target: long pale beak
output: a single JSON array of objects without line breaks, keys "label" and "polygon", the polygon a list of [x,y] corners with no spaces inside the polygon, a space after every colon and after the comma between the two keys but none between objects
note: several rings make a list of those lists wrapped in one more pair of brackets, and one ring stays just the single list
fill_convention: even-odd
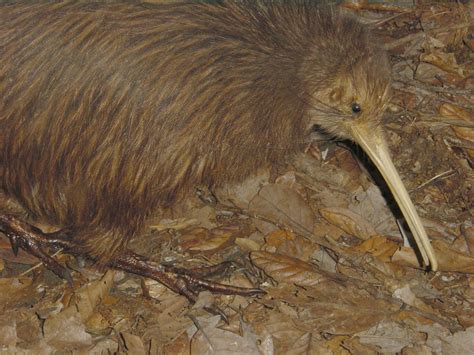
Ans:
[{"label": "long pale beak", "polygon": [[398,173],[391,159],[384,139],[383,132],[379,129],[369,129],[363,124],[358,125],[353,123],[349,128],[355,141],[361,146],[374,163],[381,173],[390,189],[412,232],[422,257],[424,263],[431,266],[431,270],[436,271],[438,267],[438,263],[433,249],[424,228],[406,189],[402,182]]}]

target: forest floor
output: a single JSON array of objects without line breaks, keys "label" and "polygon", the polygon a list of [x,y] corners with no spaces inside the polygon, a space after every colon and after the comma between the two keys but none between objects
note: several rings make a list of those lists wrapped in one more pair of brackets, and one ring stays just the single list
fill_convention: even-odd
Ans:
[{"label": "forest floor", "polygon": [[[73,270],[74,288],[70,287],[23,251],[15,258],[6,237],[0,237],[0,352],[11,353],[104,353],[129,352],[135,354],[361,354],[390,353],[415,354],[474,354],[474,174],[474,68],[473,5],[451,2],[402,7],[383,4],[364,5],[360,2],[351,2],[344,7],[374,29],[390,52],[393,69],[393,99],[384,120],[386,135],[393,159],[428,232],[440,263],[438,272],[428,272],[420,265],[413,245],[400,232],[400,214],[390,194],[368,159],[347,144],[316,139],[285,166],[262,172],[238,186],[230,186],[211,193],[205,190],[149,221],[147,232],[132,243],[133,249],[155,260],[191,269],[231,260],[233,266],[218,282],[245,287],[261,287],[267,294],[258,297],[216,296],[203,291],[194,306],[155,281],[112,270],[102,273],[67,255],[56,256]],[[202,309],[213,302],[227,314],[228,323]]]}]

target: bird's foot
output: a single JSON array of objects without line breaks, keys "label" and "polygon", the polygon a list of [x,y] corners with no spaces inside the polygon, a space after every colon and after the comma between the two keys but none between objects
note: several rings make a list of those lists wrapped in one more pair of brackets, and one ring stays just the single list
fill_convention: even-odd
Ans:
[{"label": "bird's foot", "polygon": [[[220,274],[229,267],[230,263],[222,263],[217,265],[190,270],[157,264],[147,260],[143,257],[127,249],[107,265],[113,267],[124,271],[153,279],[161,283],[173,291],[186,297],[191,303],[195,303],[200,291],[207,290],[213,293],[231,295],[252,296],[265,293],[262,289],[255,288],[245,288],[226,285],[204,279],[213,275]],[[67,234],[61,231],[48,234],[29,224],[13,216],[0,214],[0,229],[10,240],[15,256],[20,248],[35,256],[49,269],[72,285],[72,277],[69,271],[48,254],[48,251],[57,251],[62,249],[66,252],[77,256],[79,248],[67,238]],[[214,314],[219,314],[225,320],[225,314],[216,306],[204,308]]]},{"label": "bird's foot", "polygon": [[70,249],[71,245],[67,240],[59,238],[59,234],[54,234],[48,235],[37,228],[15,217],[8,215],[0,215],[0,230],[9,238],[14,254],[17,256],[19,248],[21,248],[32,255],[36,256],[45,266],[61,278],[65,279],[71,286],[73,282],[72,277],[69,271],[48,254],[45,250],[50,250],[57,251],[61,249]]},{"label": "bird's foot", "polygon": [[[262,290],[257,288],[245,288],[222,284],[206,280],[204,278],[212,275],[219,274],[229,267],[230,263],[222,263],[217,265],[190,270],[157,264],[149,261],[129,250],[117,257],[110,265],[121,270],[143,276],[153,279],[161,283],[173,291],[186,297],[192,303],[196,302],[199,292],[205,290],[218,294],[230,295],[253,296],[266,293]],[[219,308],[214,306],[210,307],[204,307],[207,311],[214,314],[218,314],[226,321],[226,316]]]}]

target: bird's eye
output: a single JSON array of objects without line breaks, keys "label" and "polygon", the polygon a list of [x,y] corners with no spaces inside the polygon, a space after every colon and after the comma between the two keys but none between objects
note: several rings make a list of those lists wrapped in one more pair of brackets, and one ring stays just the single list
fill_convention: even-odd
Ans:
[{"label": "bird's eye", "polygon": [[353,113],[357,113],[356,114],[361,112],[361,106],[357,103],[352,103],[351,108]]}]

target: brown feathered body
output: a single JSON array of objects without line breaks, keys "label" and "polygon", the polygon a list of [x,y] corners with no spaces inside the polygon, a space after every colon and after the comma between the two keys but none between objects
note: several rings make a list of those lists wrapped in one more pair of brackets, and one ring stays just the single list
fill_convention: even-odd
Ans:
[{"label": "brown feathered body", "polygon": [[[64,227],[84,252],[100,263],[106,263],[125,247],[129,239],[140,232],[145,218],[159,207],[167,206],[198,184],[216,185],[243,179],[260,167],[282,161],[287,155],[298,151],[309,126],[315,123],[337,134],[338,120],[351,118],[349,113],[340,109],[340,103],[359,90],[368,110],[378,111],[381,103],[367,96],[373,91],[387,86],[386,59],[372,43],[372,39],[358,23],[329,9],[321,10],[308,4],[286,3],[278,5],[250,3],[149,5],[70,2],[15,2],[0,5],[0,189],[15,199],[36,219]],[[361,90],[350,87],[364,84]],[[384,77],[375,83],[373,77]]]}]

